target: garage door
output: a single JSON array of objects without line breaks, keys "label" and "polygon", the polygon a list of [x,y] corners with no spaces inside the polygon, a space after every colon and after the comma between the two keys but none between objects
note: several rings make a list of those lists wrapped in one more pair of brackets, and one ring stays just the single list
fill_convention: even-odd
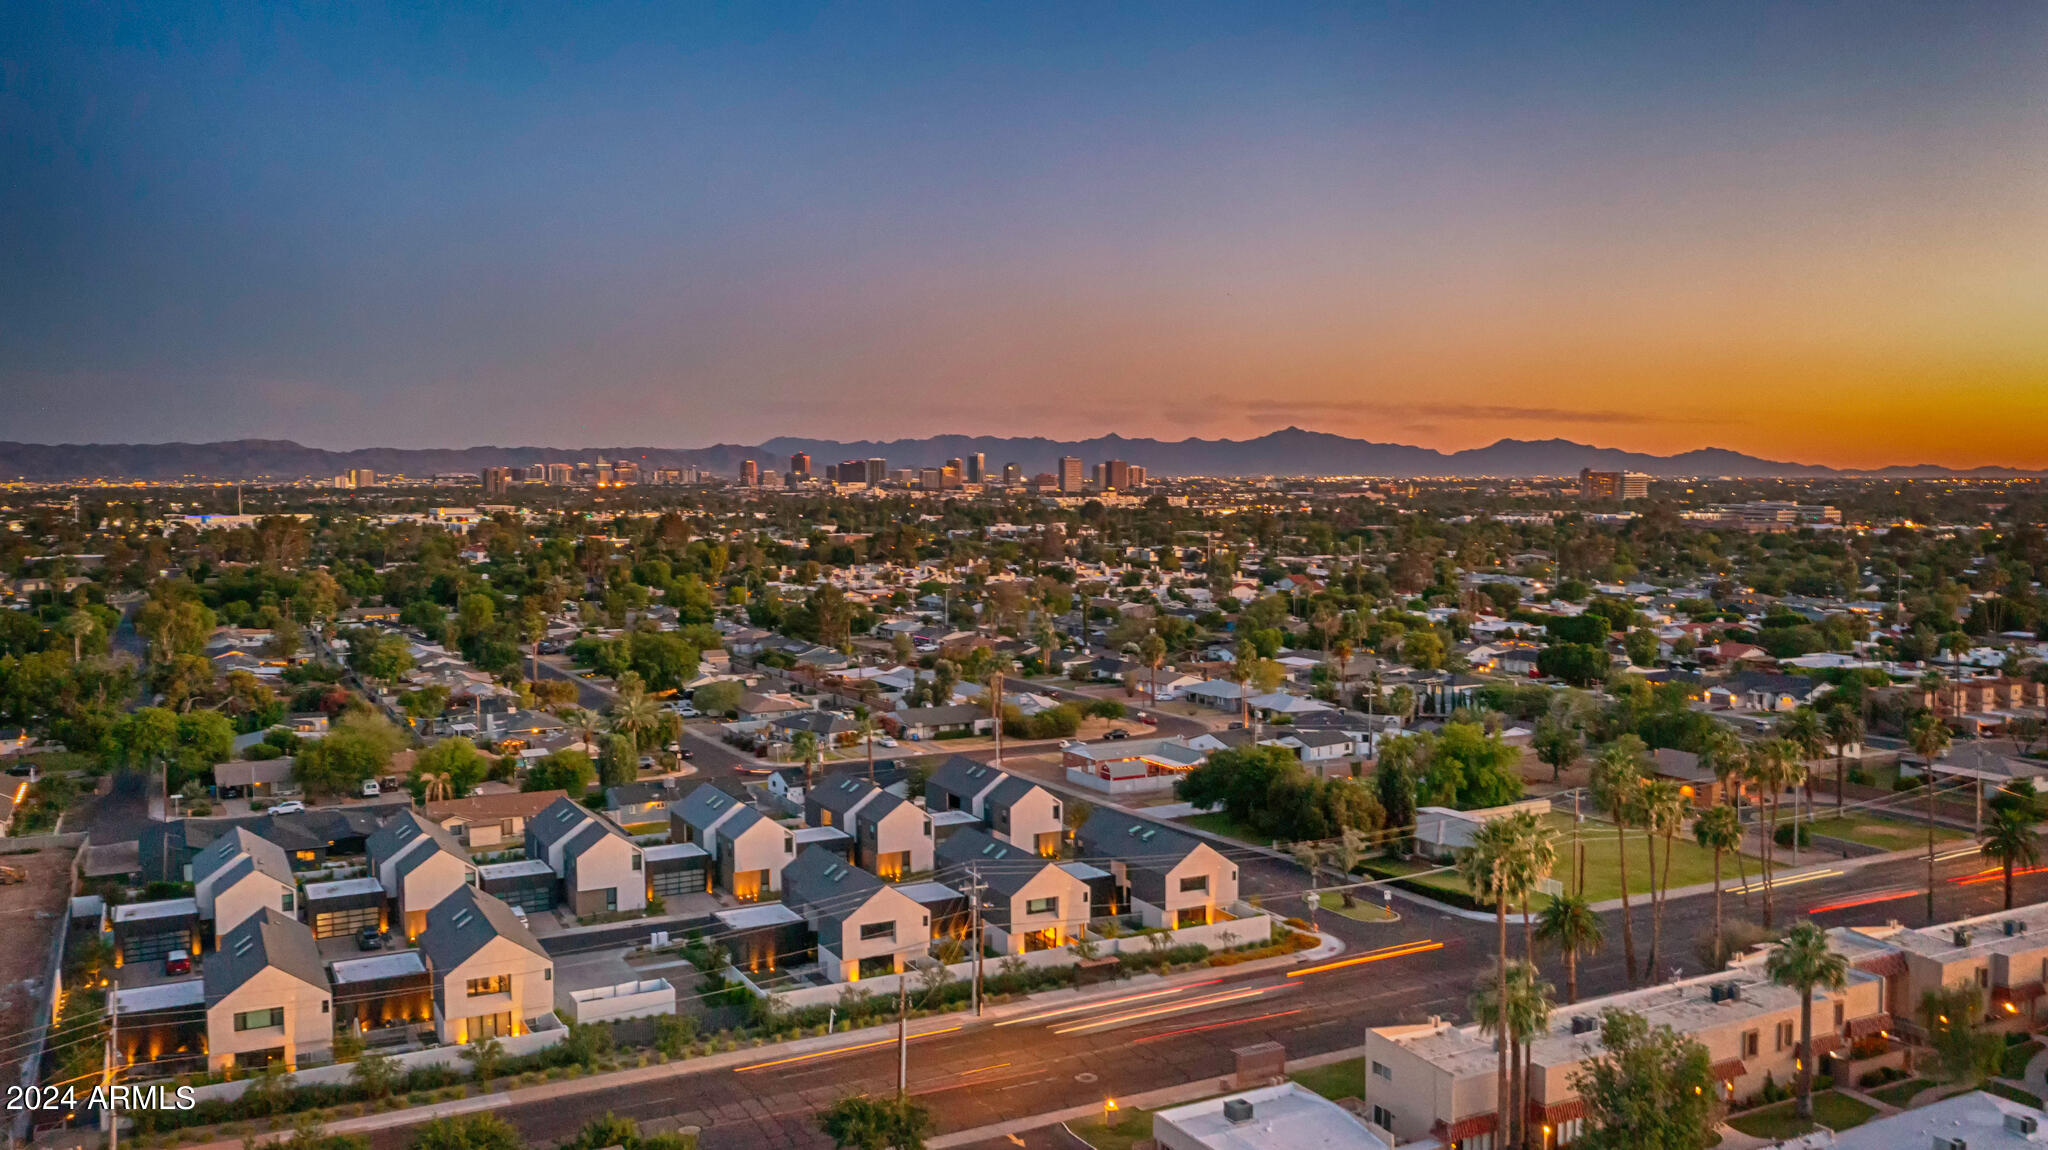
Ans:
[{"label": "garage door", "polygon": [[122,943],[122,960],[124,964],[136,964],[163,960],[172,950],[187,949],[191,941],[187,932],[181,931],[126,936]]},{"label": "garage door", "polygon": [[542,913],[552,910],[555,904],[553,887],[527,886],[500,892],[499,897],[509,905],[518,907],[530,913]]},{"label": "garage door", "polygon": [[313,915],[312,930],[315,939],[352,936],[364,928],[375,928],[381,926],[381,909],[374,906],[319,912]]},{"label": "garage door", "polygon": [[700,862],[696,865],[679,869],[656,872],[650,875],[650,894],[665,898],[694,893],[706,893],[709,889],[709,875],[707,866]]}]

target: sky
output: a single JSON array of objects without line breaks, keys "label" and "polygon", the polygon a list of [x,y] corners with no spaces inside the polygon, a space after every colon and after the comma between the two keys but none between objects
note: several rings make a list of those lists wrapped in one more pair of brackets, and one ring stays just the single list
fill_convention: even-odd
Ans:
[{"label": "sky", "polygon": [[1288,425],[1449,450],[1551,436],[1663,454],[1711,444],[1804,463],[2048,466],[2048,4],[2013,2],[1692,4],[1490,3],[859,4],[78,4],[0,4],[0,440],[137,443],[266,436],[325,447],[755,443],[777,435],[889,439],[938,433],[1246,438]]}]

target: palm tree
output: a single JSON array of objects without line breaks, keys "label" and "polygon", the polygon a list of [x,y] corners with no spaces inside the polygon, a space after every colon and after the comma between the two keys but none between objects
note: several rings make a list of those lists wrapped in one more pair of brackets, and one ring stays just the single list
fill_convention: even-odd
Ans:
[{"label": "palm tree", "polygon": [[1340,707],[1347,707],[1351,705],[1348,696],[1348,680],[1353,649],[1349,640],[1339,639],[1331,650],[1335,660],[1338,678],[1338,699]]},{"label": "palm tree", "polygon": [[1004,689],[1005,673],[999,668],[990,674],[987,681],[987,691],[991,713],[994,745],[994,765],[999,771],[1002,767],[1002,745],[1004,713]]},{"label": "palm tree", "polygon": [[[1686,800],[1675,782],[1665,779],[1651,779],[1644,782],[1640,792],[1640,808],[1646,833],[1645,840],[1650,867],[1652,910],[1651,939],[1646,970],[1652,982],[1657,978],[1661,948],[1661,925],[1670,879],[1671,855],[1673,840],[1684,819]],[[1663,839],[1662,881],[1659,877],[1657,841]]]},{"label": "palm tree", "polygon": [[2006,805],[1996,810],[1981,836],[1980,853],[2003,868],[2004,908],[2010,910],[2013,905],[2013,881],[2016,867],[2030,867],[2038,864],[2041,856],[2032,820],[2026,812],[2016,806]]},{"label": "palm tree", "polygon": [[1533,919],[1529,906],[1530,900],[1537,887],[1552,875],[1557,863],[1557,832],[1533,813],[1524,811],[1511,816],[1522,854],[1522,864],[1528,872],[1528,880],[1519,893],[1523,924],[1525,958],[1534,961]]},{"label": "palm tree", "polygon": [[1927,845],[1927,882],[1926,911],[1928,923],[1933,924],[1935,917],[1935,786],[1934,765],[1937,758],[1947,749],[1950,739],[1949,730],[1933,712],[1922,712],[1909,726],[1907,742],[1923,760],[1923,784],[1926,795]]},{"label": "palm tree", "polygon": [[1240,641],[1235,648],[1229,678],[1239,687],[1242,713],[1242,728],[1251,731],[1251,712],[1247,687],[1251,674],[1252,664],[1257,658],[1257,649],[1248,641]]},{"label": "palm tree", "polygon": [[1837,813],[1839,817],[1844,808],[1844,790],[1846,783],[1846,772],[1845,761],[1847,745],[1860,742],[1864,733],[1862,720],[1854,708],[1847,705],[1842,705],[1829,710],[1824,723],[1828,739],[1835,747]]},{"label": "palm tree", "polygon": [[868,777],[872,782],[875,778],[874,741],[880,729],[874,714],[864,708],[860,711],[855,723],[856,733],[866,748],[866,754]]},{"label": "palm tree", "polygon": [[1762,837],[1762,877],[1763,925],[1768,928],[1773,920],[1772,870],[1775,844],[1776,816],[1782,792],[1795,776],[1795,761],[1789,747],[1782,740],[1772,739],[1757,744],[1748,756],[1748,777],[1756,787],[1765,812],[1765,825]]},{"label": "palm tree", "polygon": [[[1474,832],[1470,846],[1459,852],[1456,868],[1476,900],[1495,905],[1497,930],[1496,1001],[1504,1002],[1508,999],[1507,909],[1521,901],[1535,881],[1529,862],[1529,838],[1514,816],[1489,820]],[[1503,1128],[1511,1118],[1508,1049],[1506,1041],[1500,1044],[1497,1071],[1497,1102]]]},{"label": "palm tree", "polygon": [[[1809,706],[1800,706],[1775,725],[1774,734],[1785,741],[1792,750],[1800,766],[1801,779],[1790,784],[1796,786],[1804,785],[1810,816],[1811,798],[1810,775],[1805,765],[1820,757],[1826,749],[1825,729],[1820,715]],[[1796,838],[1799,810],[1795,799],[1794,824]]]},{"label": "palm tree", "polygon": [[1596,953],[1604,943],[1604,931],[1600,918],[1582,894],[1555,895],[1541,914],[1535,935],[1540,942],[1558,949],[1565,962],[1568,1002],[1577,1003],[1576,967],[1579,955]]},{"label": "palm tree", "polygon": [[[1737,826],[1741,825],[1742,784],[1747,775],[1749,749],[1732,729],[1717,723],[1707,732],[1701,752],[1701,759],[1716,776],[1721,800],[1737,813]],[[1746,869],[1743,855],[1738,848],[1735,854],[1745,905],[1748,899]]]},{"label": "palm tree", "polygon": [[1158,701],[1158,677],[1166,656],[1166,646],[1162,637],[1156,631],[1147,633],[1139,645],[1140,660],[1150,669],[1150,703],[1156,705]]},{"label": "palm tree", "polygon": [[76,665],[82,658],[82,641],[85,636],[95,633],[98,629],[98,623],[90,614],[83,610],[75,610],[63,618],[58,625],[58,631],[70,638],[73,644],[72,664]]},{"label": "palm tree", "polygon": [[1797,924],[1773,947],[1766,960],[1766,973],[1775,984],[1798,990],[1801,997],[1801,1021],[1796,1115],[1804,1120],[1812,1117],[1813,1052],[1812,1045],[1812,998],[1816,988],[1838,993],[1847,987],[1848,959],[1831,949],[1826,932],[1809,920]]},{"label": "palm tree", "polygon": [[1739,851],[1742,834],[1740,819],[1734,808],[1717,804],[1695,819],[1693,834],[1698,845],[1713,852],[1714,886],[1714,907],[1712,952],[1717,965],[1726,960],[1723,952],[1721,858],[1724,851]]},{"label": "palm tree", "polygon": [[622,691],[609,710],[609,725],[611,730],[632,740],[636,749],[645,747],[659,728],[661,716],[659,708],[651,697],[640,691]]},{"label": "palm tree", "polygon": [[422,801],[428,803],[449,798],[452,784],[452,777],[447,773],[426,772],[421,776],[422,790]]},{"label": "palm tree", "polygon": [[1469,1007],[1482,1032],[1497,1035],[1501,1049],[1508,1055],[1515,1069],[1509,1082],[1506,1107],[1497,1120],[1501,1147],[1515,1144],[1518,1122],[1527,1090],[1523,1060],[1528,1038],[1546,1029],[1553,1006],[1552,987],[1541,980],[1540,970],[1531,962],[1516,961],[1507,965],[1504,979],[1491,986],[1482,980],[1469,999]]},{"label": "palm tree", "polygon": [[1633,986],[1637,975],[1632,913],[1629,901],[1625,840],[1627,828],[1636,810],[1643,777],[1641,767],[1644,746],[1640,739],[1632,735],[1624,735],[1607,746],[1596,761],[1590,783],[1595,802],[1613,821],[1617,838],[1617,860],[1621,889],[1624,955],[1628,981]]},{"label": "palm tree", "polygon": [[815,781],[815,767],[819,754],[819,740],[816,733],[808,730],[797,731],[792,740],[792,754],[803,762],[805,774],[807,792]]}]

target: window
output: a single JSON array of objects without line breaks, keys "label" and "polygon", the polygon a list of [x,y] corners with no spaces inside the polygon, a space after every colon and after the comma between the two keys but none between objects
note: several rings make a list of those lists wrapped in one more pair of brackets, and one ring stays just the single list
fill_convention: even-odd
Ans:
[{"label": "window", "polygon": [[1744,1032],[1742,1039],[1742,1045],[1743,1057],[1750,1058],[1758,1056],[1760,1051],[1760,1032],[1755,1030]]},{"label": "window", "polygon": [[307,863],[312,863],[317,861],[317,855],[315,851],[309,850],[301,850],[296,852],[294,856],[297,861]]},{"label": "window", "polygon": [[483,978],[467,980],[466,991],[468,998],[509,992],[510,986],[509,974],[499,974]]},{"label": "window", "polygon": [[1207,875],[1182,878],[1179,883],[1179,889],[1181,893],[1207,892],[1209,888]]},{"label": "window", "polygon": [[1839,1001],[1834,1004],[1833,1014],[1834,1018],[1834,1028],[1838,1033],[1843,1028],[1845,1017],[1845,1004]]},{"label": "window", "polygon": [[1989,975],[1988,968],[1981,967],[1976,970],[1976,981],[1979,988],[1987,988],[1989,985]]},{"label": "window", "polygon": [[1390,1132],[1393,1128],[1393,1113],[1384,1107],[1375,1104],[1372,1108],[1371,1122],[1376,1125]]},{"label": "window", "polygon": [[1376,1060],[1372,1064],[1372,1076],[1391,1083],[1393,1076],[1391,1067]]},{"label": "window", "polygon": [[321,1003],[321,1013],[326,1014],[330,1013],[330,1000],[323,1000]]},{"label": "window", "polygon": [[896,924],[894,920],[890,921],[862,924],[860,928],[860,939],[864,941],[885,940],[895,941],[896,935]]},{"label": "window", "polygon": [[284,1023],[284,1011],[282,1007],[271,1008],[237,1013],[234,1017],[234,1030],[239,1031],[257,1030],[274,1027],[282,1027]]},{"label": "window", "polygon": [[281,910],[285,912],[292,912],[294,909],[294,892],[286,892],[282,894]]},{"label": "window", "polygon": [[1795,1026],[1793,1022],[1786,1021],[1775,1024],[1775,1049],[1781,1051],[1792,1047],[1795,1043]]},{"label": "window", "polygon": [[643,870],[643,856],[636,852],[632,857],[631,869],[637,872]]},{"label": "window", "polygon": [[605,910],[608,912],[615,912],[619,909],[617,888],[608,888],[605,893]]},{"label": "window", "polygon": [[1040,915],[1045,914],[1058,915],[1059,900],[1056,896],[1051,897],[1027,900],[1026,907],[1026,915]]}]

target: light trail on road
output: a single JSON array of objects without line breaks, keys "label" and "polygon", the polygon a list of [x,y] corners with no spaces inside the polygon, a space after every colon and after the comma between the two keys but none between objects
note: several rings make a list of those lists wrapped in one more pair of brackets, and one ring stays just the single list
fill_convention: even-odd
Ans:
[{"label": "light trail on road", "polygon": [[[2005,877],[2001,868],[1992,868],[1986,872],[1949,879],[1950,883],[1967,886],[1999,881]],[[2048,865],[2016,868],[2011,872],[2014,878],[2044,873],[2048,873]]]},{"label": "light trail on road", "polygon": [[1759,878],[1739,887],[1728,888],[1730,893],[1740,894],[1761,893],[1767,886],[1774,891],[1783,887],[1834,877],[1839,877],[1845,873],[1839,870],[1831,869],[1819,871],[1809,871],[1782,878],[1774,876],[1767,884]]},{"label": "light trail on road", "polygon": [[1294,989],[1299,984],[1276,984],[1268,986],[1243,989],[1182,1002],[1169,1003],[1147,1009],[1114,1014],[1106,1018],[1076,1022],[1053,1028],[1053,1034],[1061,1036],[1093,1033],[1154,1017],[1202,1010]]},{"label": "light trail on road", "polygon": [[1294,971],[1287,972],[1286,977],[1292,979],[1325,972],[1443,949],[1447,944],[1441,941],[1421,940],[1416,942],[1399,944],[1361,955]]},{"label": "light trail on road", "polygon": [[[897,1039],[890,1038],[757,1063],[735,1068],[733,1073],[743,1073],[829,1057],[897,1044]],[[914,1042],[927,1038],[953,1033],[962,1030],[962,1026],[958,1025],[910,1036],[909,1041]]]},{"label": "light trail on road", "polygon": [[1285,1017],[1302,1013],[1302,1007],[1290,1010],[1275,1012],[1197,1026],[1178,1029],[1135,1039],[1133,1044],[1145,1044],[1196,1033]]},{"label": "light trail on road", "polygon": [[1156,999],[1183,993],[1196,988],[1218,984],[1225,980],[1219,978],[1200,981],[1166,989],[1093,1001],[1087,1003],[1035,1013],[1027,1016],[999,1021],[993,1024],[997,1028],[1017,1025],[1029,1024],[1100,1008]]},{"label": "light trail on road", "polygon": [[1925,891],[1909,888],[1883,892],[1810,907],[1806,913],[1811,915],[1871,905],[1918,896]]}]

